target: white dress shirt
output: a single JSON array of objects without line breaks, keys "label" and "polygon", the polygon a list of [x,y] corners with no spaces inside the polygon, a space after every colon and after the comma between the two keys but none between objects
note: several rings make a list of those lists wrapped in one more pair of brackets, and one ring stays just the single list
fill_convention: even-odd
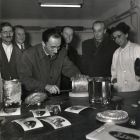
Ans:
[{"label": "white dress shirt", "polygon": [[12,44],[8,45],[7,45],[3,43],[2,44],[3,48],[7,57],[9,63],[10,60],[13,48],[13,45]]},{"label": "white dress shirt", "polygon": [[25,49],[24,44],[21,44],[17,43],[18,46],[20,50],[21,50]]}]

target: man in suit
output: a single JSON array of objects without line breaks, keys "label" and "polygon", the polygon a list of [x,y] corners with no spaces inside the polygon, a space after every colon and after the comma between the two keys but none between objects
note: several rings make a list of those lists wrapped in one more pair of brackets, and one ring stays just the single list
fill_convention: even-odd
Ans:
[{"label": "man in suit", "polygon": [[14,42],[17,47],[23,52],[23,51],[31,46],[31,45],[26,42],[26,35],[25,28],[21,25],[18,25],[14,26]]},{"label": "man in suit", "polygon": [[93,77],[106,77],[111,76],[111,69],[112,57],[114,52],[117,48],[117,46],[113,41],[107,34],[105,25],[103,21],[95,21],[93,24],[93,33],[94,37],[91,39],[85,40],[82,44],[82,65],[81,69],[82,73]]},{"label": "man in suit", "polygon": [[21,56],[21,53],[17,47],[12,43],[13,37],[13,28],[11,24],[7,22],[3,22],[2,24],[1,22],[0,29],[0,35],[1,39],[0,42],[0,68],[2,79],[7,80],[18,79],[19,77],[18,73]]}]

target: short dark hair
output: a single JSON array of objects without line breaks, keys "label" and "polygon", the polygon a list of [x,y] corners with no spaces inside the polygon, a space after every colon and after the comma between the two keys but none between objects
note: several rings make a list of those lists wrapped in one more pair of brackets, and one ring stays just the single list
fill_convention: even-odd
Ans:
[{"label": "short dark hair", "polygon": [[25,30],[24,26],[20,25],[16,25],[15,27],[14,25],[14,31],[18,28]]},{"label": "short dark hair", "polygon": [[116,31],[120,31],[125,34],[128,34],[130,30],[130,26],[129,26],[124,22],[120,22],[119,24],[114,27],[111,28],[111,33],[114,33]]},{"label": "short dark hair", "polygon": [[42,40],[44,43],[48,42],[49,38],[52,36],[56,38],[61,38],[61,36],[59,32],[54,28],[50,28],[46,30],[42,33]]},{"label": "short dark hair", "polygon": [[65,28],[69,28],[73,30],[74,32],[74,28],[72,26],[68,25],[67,26],[63,26],[61,32],[63,32]]},{"label": "short dark hair", "polygon": [[98,21],[93,22],[92,27],[92,29],[94,29],[94,25],[97,24],[103,24],[105,29],[106,27],[105,22],[101,20],[96,20]]},{"label": "short dark hair", "polygon": [[1,32],[3,27],[8,26],[12,28],[13,31],[13,26],[8,22],[2,22],[0,26],[0,32]]}]

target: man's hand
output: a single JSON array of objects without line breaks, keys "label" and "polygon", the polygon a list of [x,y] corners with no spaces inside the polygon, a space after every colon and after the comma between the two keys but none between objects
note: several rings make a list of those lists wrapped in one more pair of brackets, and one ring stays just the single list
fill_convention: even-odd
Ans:
[{"label": "man's hand", "polygon": [[60,89],[55,85],[46,85],[45,88],[45,90],[49,92],[51,94],[60,94]]}]

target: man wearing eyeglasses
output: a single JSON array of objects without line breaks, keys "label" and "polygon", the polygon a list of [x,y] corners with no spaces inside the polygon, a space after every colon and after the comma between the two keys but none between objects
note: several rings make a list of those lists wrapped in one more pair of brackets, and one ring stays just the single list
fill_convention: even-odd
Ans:
[{"label": "man wearing eyeglasses", "polygon": [[79,72],[79,71],[69,59],[66,52],[65,48],[61,48],[61,35],[53,28],[47,30],[43,32],[42,37],[42,44],[30,48],[23,53],[20,73],[20,77],[23,84],[28,91],[46,91],[50,93],[51,94],[55,94],[60,93],[60,89],[59,89],[61,77],[61,73],[68,77],[72,77],[81,72]]},{"label": "man wearing eyeglasses", "polygon": [[1,22],[0,29],[0,38],[1,36],[0,45],[0,68],[2,79],[7,80],[11,80],[20,78],[19,77],[18,72],[19,66],[21,55],[20,51],[17,48],[12,42],[13,38],[13,29],[12,25],[8,22],[3,22],[2,24]]}]

